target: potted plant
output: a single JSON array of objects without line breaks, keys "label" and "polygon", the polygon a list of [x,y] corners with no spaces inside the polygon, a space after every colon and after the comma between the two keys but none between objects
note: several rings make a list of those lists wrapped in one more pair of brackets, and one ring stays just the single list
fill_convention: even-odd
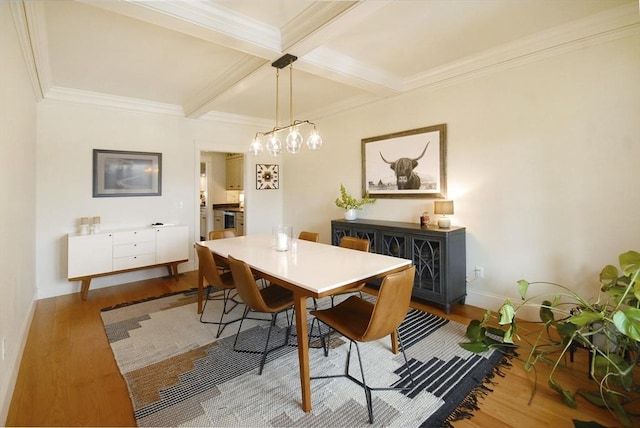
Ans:
[{"label": "potted plant", "polygon": [[362,199],[358,200],[353,197],[347,193],[345,187],[341,183],[340,189],[341,197],[335,199],[335,205],[345,210],[345,220],[355,220],[357,216],[356,215],[356,210],[360,210],[366,204],[370,204],[375,202],[375,199],[369,197],[369,193],[367,192]]},{"label": "potted plant", "polygon": [[[576,391],[592,404],[608,408],[617,418],[623,426],[639,426],[638,415],[629,411],[628,406],[640,398],[640,385],[637,371],[640,360],[640,252],[628,251],[619,256],[620,273],[613,265],[604,266],[600,274],[600,292],[595,302],[586,299],[568,287],[556,283],[518,281],[518,290],[523,302],[514,305],[508,298],[496,314],[488,310],[482,320],[472,320],[467,329],[466,336],[470,341],[459,345],[472,352],[482,352],[495,347],[503,351],[515,348],[514,341],[523,342],[518,333],[518,309],[528,306],[537,306],[544,327],[535,338],[524,362],[526,370],[532,370],[539,361],[549,362],[553,366],[548,379],[548,385],[560,394],[564,403],[576,408],[575,394],[561,386],[554,378],[555,370],[563,364],[565,354],[578,346],[586,348],[591,354],[589,371],[594,384],[594,391]],[[528,297],[529,289],[538,284],[547,284],[557,288],[558,292]]]}]

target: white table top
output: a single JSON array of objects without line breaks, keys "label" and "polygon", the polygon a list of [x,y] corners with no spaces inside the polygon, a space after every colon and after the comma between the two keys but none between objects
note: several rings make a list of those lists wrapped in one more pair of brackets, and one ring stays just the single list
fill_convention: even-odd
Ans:
[{"label": "white table top", "polygon": [[273,248],[273,237],[269,235],[250,235],[202,242],[213,252],[225,258],[229,255],[244,261],[253,268],[309,291],[312,295],[329,294],[332,290],[348,284],[355,283],[383,274],[392,270],[411,266],[411,260],[342,248],[335,246],[295,239],[297,250],[277,251]]}]

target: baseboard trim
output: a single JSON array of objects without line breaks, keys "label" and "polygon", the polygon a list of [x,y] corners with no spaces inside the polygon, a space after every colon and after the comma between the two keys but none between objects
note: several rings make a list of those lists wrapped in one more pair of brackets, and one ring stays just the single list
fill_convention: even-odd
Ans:
[{"label": "baseboard trim", "polygon": [[2,391],[2,396],[0,396],[0,421],[3,421],[2,426],[6,426],[9,410],[12,400],[26,344],[30,328],[35,312],[37,301],[34,294],[27,316],[20,331],[20,342],[17,344],[18,350],[12,360],[8,362],[7,372],[8,374],[3,385],[0,385],[0,391]]}]

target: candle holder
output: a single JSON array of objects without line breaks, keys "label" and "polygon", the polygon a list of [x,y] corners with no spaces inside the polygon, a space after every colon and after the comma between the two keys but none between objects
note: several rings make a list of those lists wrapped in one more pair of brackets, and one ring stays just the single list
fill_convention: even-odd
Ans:
[{"label": "candle holder", "polygon": [[85,235],[89,233],[89,217],[81,217],[80,220],[80,228],[79,232],[81,235]]},{"label": "candle holder", "polygon": [[276,251],[288,251],[291,246],[292,232],[292,225],[279,225],[273,228],[273,246]]}]

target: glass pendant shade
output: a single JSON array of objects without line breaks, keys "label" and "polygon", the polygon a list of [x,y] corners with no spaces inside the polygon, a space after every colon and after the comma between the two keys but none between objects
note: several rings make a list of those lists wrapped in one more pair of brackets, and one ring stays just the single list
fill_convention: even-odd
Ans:
[{"label": "glass pendant shade", "polygon": [[264,149],[263,145],[259,138],[255,138],[250,145],[249,149],[252,154],[257,156],[258,155],[262,153]]},{"label": "glass pendant shade", "polygon": [[274,133],[269,136],[269,137],[266,144],[267,151],[273,156],[277,156],[281,153],[282,149],[282,144],[281,142],[275,133]]},{"label": "glass pendant shade", "polygon": [[311,150],[315,150],[319,149],[322,145],[323,142],[321,137],[316,129],[314,129],[309,136],[307,140],[307,147]]},{"label": "glass pendant shade", "polygon": [[303,143],[303,138],[299,131],[294,127],[287,136],[286,141],[286,148],[289,153],[294,154],[298,153]]}]

